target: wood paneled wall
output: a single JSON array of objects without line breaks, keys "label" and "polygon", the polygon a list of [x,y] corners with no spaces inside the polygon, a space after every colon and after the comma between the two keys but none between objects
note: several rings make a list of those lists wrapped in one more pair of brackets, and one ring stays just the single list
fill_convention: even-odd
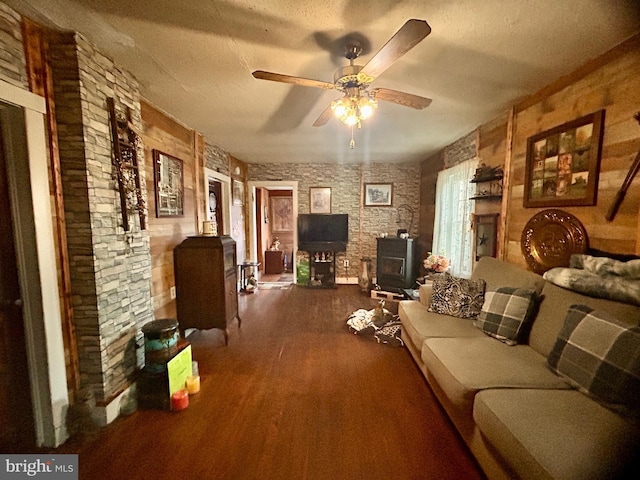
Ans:
[{"label": "wood paneled wall", "polygon": [[633,117],[634,113],[640,110],[640,33],[624,43],[515,106],[513,125],[512,155],[510,159],[511,186],[507,200],[508,212],[506,237],[507,249],[505,256],[508,261],[525,265],[520,246],[521,235],[526,222],[543,208],[523,208],[523,202],[527,139],[532,135],[601,109],[606,110],[597,202],[595,206],[561,208],[577,217],[586,229],[591,247],[613,253],[640,254],[640,175],[635,179],[613,221],[607,223],[605,216],[640,146],[640,127]]},{"label": "wood paneled wall", "polygon": [[[478,128],[478,155],[480,162],[490,167],[505,167],[505,161],[508,144],[506,132],[508,127],[508,115],[505,113]],[[504,215],[501,202],[492,200],[479,200],[475,202],[475,215],[501,214],[498,222],[497,241],[496,248],[499,253],[503,248],[501,240],[503,236],[504,226]]]},{"label": "wood paneled wall", "polygon": [[[188,236],[197,234],[198,208],[196,174],[202,168],[198,160],[204,154],[196,152],[194,146],[195,132],[183,126],[146,102],[141,102],[141,112],[143,127],[144,160],[148,205],[148,228],[150,237],[152,286],[151,290],[155,318],[175,318],[176,314],[175,300],[170,297],[170,289],[174,285],[173,248],[180,243]],[[154,148],[183,161],[184,201],[184,217],[156,217],[153,157]]]},{"label": "wood paneled wall", "polygon": [[[527,139],[533,135],[601,109],[606,109],[603,144],[596,206],[561,208],[576,216],[585,227],[592,248],[614,253],[640,255],[640,174],[635,178],[614,220],[607,223],[605,216],[640,147],[640,127],[633,117],[634,113],[640,111],[640,33],[625,42],[513,106],[511,110],[478,127],[477,149],[480,162],[490,166],[504,165],[505,173],[503,201],[501,205],[476,202],[476,213],[502,213],[498,242],[499,256],[510,262],[527,266],[521,251],[521,235],[527,220],[544,208],[523,208],[523,202]],[[422,162],[421,185],[420,243],[430,248],[432,244],[436,175],[445,165],[446,148]]]}]

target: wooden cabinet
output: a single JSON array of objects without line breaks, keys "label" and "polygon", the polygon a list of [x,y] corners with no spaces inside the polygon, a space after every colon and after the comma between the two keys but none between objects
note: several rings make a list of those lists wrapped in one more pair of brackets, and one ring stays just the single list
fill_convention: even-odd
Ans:
[{"label": "wooden cabinet", "polygon": [[323,252],[310,252],[309,264],[310,268],[309,282],[307,286],[319,288],[336,288],[335,277],[335,252]]},{"label": "wooden cabinet", "polygon": [[268,250],[264,252],[265,254],[265,274],[281,274],[284,270],[284,252],[279,250],[274,251]]},{"label": "wooden cabinet", "polygon": [[182,331],[189,328],[204,329],[218,328],[224,330],[225,344],[228,340],[227,326],[236,318],[240,327],[241,320],[238,314],[236,251],[235,241],[230,237],[197,236],[188,238],[174,249],[174,272],[175,276],[177,320]]}]

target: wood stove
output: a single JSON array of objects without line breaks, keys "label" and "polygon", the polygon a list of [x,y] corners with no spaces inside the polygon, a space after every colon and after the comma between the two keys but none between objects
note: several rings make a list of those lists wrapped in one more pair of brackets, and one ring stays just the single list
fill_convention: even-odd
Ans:
[{"label": "wood stove", "polygon": [[400,292],[404,289],[413,288],[415,281],[415,244],[412,238],[377,238],[377,277],[376,282],[383,291]]}]

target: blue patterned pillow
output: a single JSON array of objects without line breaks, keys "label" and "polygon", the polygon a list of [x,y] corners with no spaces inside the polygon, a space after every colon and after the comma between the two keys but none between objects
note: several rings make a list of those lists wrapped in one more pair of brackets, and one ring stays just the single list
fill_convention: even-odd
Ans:
[{"label": "blue patterned pillow", "polygon": [[484,292],[486,283],[483,279],[472,280],[455,277],[447,273],[434,276],[433,285],[433,293],[428,311],[463,318],[475,318],[480,312],[484,303]]}]

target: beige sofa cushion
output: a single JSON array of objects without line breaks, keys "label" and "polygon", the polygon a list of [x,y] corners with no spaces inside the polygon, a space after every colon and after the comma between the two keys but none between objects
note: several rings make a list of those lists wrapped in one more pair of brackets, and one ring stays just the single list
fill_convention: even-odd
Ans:
[{"label": "beige sofa cushion", "polygon": [[493,445],[507,464],[524,479],[538,479],[553,478],[567,480],[589,480],[618,478],[624,465],[637,450],[640,432],[636,426],[578,392],[574,390],[495,389],[478,392],[472,414],[479,430],[489,443]]},{"label": "beige sofa cushion", "polygon": [[403,332],[409,337],[416,347],[421,348],[425,339],[436,337],[484,337],[485,335],[478,329],[473,326],[472,320],[460,318],[429,312],[425,306],[420,302],[407,300],[399,302],[398,313],[402,324]]},{"label": "beige sofa cushion", "polygon": [[509,346],[482,334],[482,338],[428,338],[423,344],[421,357],[427,369],[447,396],[448,400],[458,408],[465,410],[471,415],[474,396],[478,391],[488,388],[531,388],[566,389],[570,388],[568,384],[548,369],[545,358],[526,345]]},{"label": "beige sofa cushion", "polygon": [[570,306],[574,304],[583,304],[600,311],[604,311],[621,321],[637,326],[640,322],[640,307],[604,299],[590,297],[568,290],[546,282],[542,291],[542,300],[540,304],[538,313],[532,326],[529,338],[529,345],[542,355],[547,356],[551,351],[566,317]]},{"label": "beige sofa cushion", "polygon": [[426,281],[425,283],[420,285],[418,291],[419,299],[420,303],[428,307],[429,307],[433,293],[433,281]]},{"label": "beige sofa cushion", "polygon": [[517,265],[505,262],[492,257],[481,257],[475,267],[471,276],[472,279],[483,279],[486,283],[486,287],[485,291],[494,291],[501,287],[511,287],[534,290],[539,294],[545,282],[542,276],[526,270]]}]

